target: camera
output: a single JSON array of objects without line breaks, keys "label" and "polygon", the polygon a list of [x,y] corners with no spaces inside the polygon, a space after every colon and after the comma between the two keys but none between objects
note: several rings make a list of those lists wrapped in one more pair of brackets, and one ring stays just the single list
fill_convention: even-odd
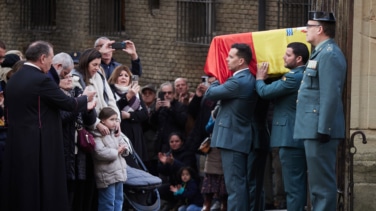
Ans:
[{"label": "camera", "polygon": [[116,42],[111,45],[112,49],[118,49],[116,50],[121,49],[125,49],[126,47],[126,43],[124,42]]}]

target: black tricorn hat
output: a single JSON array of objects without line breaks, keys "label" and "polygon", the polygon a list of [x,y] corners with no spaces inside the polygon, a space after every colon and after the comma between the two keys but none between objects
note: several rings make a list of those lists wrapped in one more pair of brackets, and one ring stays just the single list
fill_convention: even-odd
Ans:
[{"label": "black tricorn hat", "polygon": [[308,20],[321,21],[331,22],[335,22],[336,21],[333,13],[331,12],[315,11],[309,11],[308,14]]}]

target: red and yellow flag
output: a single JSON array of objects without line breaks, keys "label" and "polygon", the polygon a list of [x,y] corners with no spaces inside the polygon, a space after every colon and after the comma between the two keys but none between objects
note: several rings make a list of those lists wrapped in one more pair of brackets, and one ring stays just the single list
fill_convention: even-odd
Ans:
[{"label": "red and yellow flag", "polygon": [[251,46],[253,56],[249,67],[252,74],[256,75],[257,68],[257,64],[263,62],[268,62],[269,64],[268,74],[271,76],[279,76],[289,71],[284,66],[283,56],[285,53],[287,45],[292,42],[301,42],[306,44],[310,50],[310,44],[306,42],[306,27],[300,27],[298,28],[291,28],[254,32],[234,34],[224,35],[214,37],[210,45],[204,70],[207,75],[215,76],[222,83],[232,76],[232,72],[228,70],[226,59],[232,44],[237,43],[245,43]]}]

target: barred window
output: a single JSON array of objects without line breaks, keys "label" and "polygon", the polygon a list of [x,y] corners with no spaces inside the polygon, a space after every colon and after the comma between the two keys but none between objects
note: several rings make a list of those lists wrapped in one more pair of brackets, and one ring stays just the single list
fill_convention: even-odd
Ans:
[{"label": "barred window", "polygon": [[90,34],[97,36],[117,36],[121,35],[121,31],[125,31],[125,14],[124,10],[125,8],[124,0],[110,0],[112,1],[104,0],[90,0]]},{"label": "barred window", "polygon": [[21,0],[20,4],[21,12],[21,18],[20,16],[21,23],[21,29],[40,31],[49,31],[53,30],[56,25],[56,0]]},{"label": "barred window", "polygon": [[313,0],[278,0],[278,28],[287,28],[294,27],[305,26],[308,20],[308,11],[310,10],[311,2]]},{"label": "barred window", "polygon": [[209,45],[212,39],[215,35],[215,0],[177,0],[177,33],[176,37],[178,42],[193,44],[205,45]]}]

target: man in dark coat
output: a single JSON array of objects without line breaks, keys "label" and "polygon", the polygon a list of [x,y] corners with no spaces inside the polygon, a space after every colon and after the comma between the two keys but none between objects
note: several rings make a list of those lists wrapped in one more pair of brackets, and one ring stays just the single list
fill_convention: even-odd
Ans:
[{"label": "man in dark coat", "polygon": [[0,210],[25,210],[44,211],[57,210],[68,211],[68,204],[62,133],[62,127],[60,113],[60,109],[72,111],[86,111],[94,108],[95,101],[88,103],[88,99],[92,99],[94,93],[83,92],[83,96],[76,98],[69,97],[62,92],[54,81],[46,74],[50,68],[54,54],[52,47],[49,43],[42,41],[36,41],[29,46],[25,54],[27,61],[19,71],[13,75],[7,86],[6,100],[8,120],[8,137],[5,151],[3,172],[1,181]]}]

